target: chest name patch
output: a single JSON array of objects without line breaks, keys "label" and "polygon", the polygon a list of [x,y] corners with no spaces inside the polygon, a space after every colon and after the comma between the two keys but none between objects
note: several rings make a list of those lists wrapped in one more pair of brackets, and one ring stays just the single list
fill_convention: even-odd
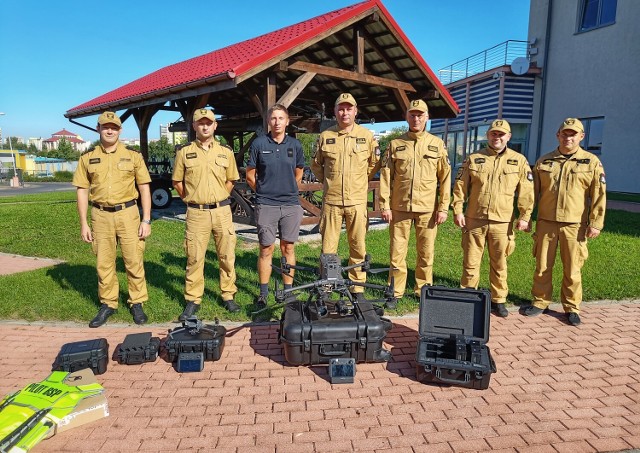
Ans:
[{"label": "chest name patch", "polygon": [[326,144],[335,144],[335,138],[329,138],[326,140]]},{"label": "chest name patch", "polygon": [[192,159],[197,158],[197,153],[187,153],[185,157],[188,159]]},{"label": "chest name patch", "polygon": [[99,158],[92,158],[89,160],[89,164],[97,164],[101,162],[101,159]]},{"label": "chest name patch", "polygon": [[363,144],[367,142],[366,138],[356,138],[356,143],[359,144]]},{"label": "chest name patch", "polygon": [[479,164],[485,163],[485,158],[474,158],[474,163]]},{"label": "chest name patch", "polygon": [[515,159],[508,159],[507,162],[508,165],[518,165],[518,161]]},{"label": "chest name patch", "polygon": [[428,150],[431,151],[437,152],[438,151],[438,147],[434,145],[428,145]]}]

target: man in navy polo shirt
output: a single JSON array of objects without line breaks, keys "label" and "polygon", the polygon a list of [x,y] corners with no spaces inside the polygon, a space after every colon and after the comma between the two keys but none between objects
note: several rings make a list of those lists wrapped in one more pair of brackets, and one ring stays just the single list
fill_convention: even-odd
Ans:
[{"label": "man in navy polo shirt", "polygon": [[[255,203],[255,211],[260,247],[258,262],[258,273],[261,292],[254,302],[258,310],[266,307],[273,252],[276,235],[279,229],[280,249],[288,264],[296,264],[294,245],[298,238],[303,212],[298,199],[298,184],[302,179],[304,164],[304,156],[301,144],[298,140],[285,134],[289,121],[289,116],[286,107],[280,104],[274,104],[268,111],[270,133],[256,138],[251,146],[249,160],[247,164],[246,181],[256,194]],[[291,288],[293,281],[293,268],[290,275],[283,275],[284,287]]]}]

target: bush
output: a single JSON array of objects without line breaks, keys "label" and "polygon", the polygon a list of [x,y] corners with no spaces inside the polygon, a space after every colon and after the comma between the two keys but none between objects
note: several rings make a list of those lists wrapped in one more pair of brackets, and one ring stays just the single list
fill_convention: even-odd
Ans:
[{"label": "bush", "polygon": [[70,171],[56,171],[58,172],[54,172],[54,177],[53,177],[55,182],[71,182],[73,178],[74,173]]}]

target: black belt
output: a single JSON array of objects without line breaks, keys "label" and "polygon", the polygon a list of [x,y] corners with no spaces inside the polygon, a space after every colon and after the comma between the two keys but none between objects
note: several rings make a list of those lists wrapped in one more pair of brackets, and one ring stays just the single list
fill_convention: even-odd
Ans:
[{"label": "black belt", "polygon": [[93,202],[91,203],[93,207],[94,207],[102,211],[109,212],[116,212],[132,206],[136,205],[136,200],[134,199],[127,202],[119,204],[112,206],[101,205],[97,203]]},{"label": "black belt", "polygon": [[199,209],[215,209],[217,208],[226,206],[231,204],[231,200],[232,199],[228,198],[226,199],[221,201],[217,203],[209,204],[207,204],[187,203],[188,208],[189,207]]}]

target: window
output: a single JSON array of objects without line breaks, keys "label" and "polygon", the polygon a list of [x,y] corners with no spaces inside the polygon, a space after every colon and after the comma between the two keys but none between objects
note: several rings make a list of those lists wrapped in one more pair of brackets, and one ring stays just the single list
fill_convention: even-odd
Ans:
[{"label": "window", "polygon": [[580,13],[579,32],[587,31],[615,23],[615,19],[617,6],[617,0],[582,0],[580,7]]},{"label": "window", "polygon": [[585,129],[585,136],[581,144],[582,148],[595,154],[600,155],[602,151],[604,121],[604,117],[596,117],[590,118],[581,119]]},{"label": "window", "polygon": [[464,158],[463,147],[463,131],[456,131],[454,132],[449,132],[447,135],[446,144],[448,152],[448,157],[453,168],[463,163]]}]

